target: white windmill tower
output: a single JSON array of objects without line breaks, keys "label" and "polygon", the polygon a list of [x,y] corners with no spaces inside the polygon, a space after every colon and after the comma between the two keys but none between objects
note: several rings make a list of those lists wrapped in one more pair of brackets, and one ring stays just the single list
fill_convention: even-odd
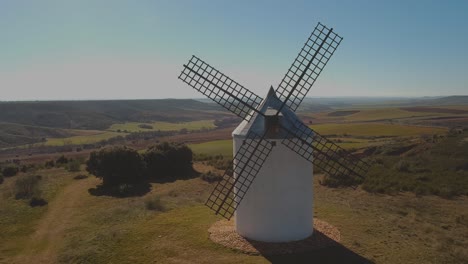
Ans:
[{"label": "white windmill tower", "polygon": [[332,177],[363,177],[368,169],[369,165],[353,156],[303,123],[294,113],[343,38],[319,22],[275,92],[272,87],[264,100],[198,58],[193,56],[184,68],[179,77],[183,81],[244,120],[233,132],[234,155],[233,166],[224,173],[223,178],[216,186],[205,204],[217,213],[229,220],[236,212],[236,231],[241,235],[253,240],[271,242],[284,242],[304,239],[313,233],[312,164]]}]

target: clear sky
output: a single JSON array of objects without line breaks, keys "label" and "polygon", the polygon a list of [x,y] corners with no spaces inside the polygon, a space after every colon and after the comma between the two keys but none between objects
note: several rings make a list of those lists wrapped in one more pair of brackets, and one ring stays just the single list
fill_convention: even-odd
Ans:
[{"label": "clear sky", "polygon": [[114,0],[55,0],[0,0],[0,100],[112,99],[175,98],[203,97],[176,78],[184,63],[194,54],[263,97],[268,87],[279,83],[310,33],[319,21],[334,29],[344,40],[311,90],[308,96],[428,96],[468,94],[468,1],[394,1],[262,1],[168,0],[164,1],[130,0],[126,1]]}]

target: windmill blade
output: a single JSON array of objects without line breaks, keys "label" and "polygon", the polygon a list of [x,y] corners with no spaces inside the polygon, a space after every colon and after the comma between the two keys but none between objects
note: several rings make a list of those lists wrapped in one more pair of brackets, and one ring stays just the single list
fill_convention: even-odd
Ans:
[{"label": "windmill blade", "polygon": [[190,85],[195,89],[223,107],[245,120],[249,120],[252,114],[252,110],[256,110],[256,107],[261,103],[262,98],[255,94],[206,63],[202,60],[195,56],[193,56],[185,66],[178,78]]},{"label": "windmill blade", "polygon": [[363,178],[369,169],[370,165],[362,160],[355,157],[350,153],[311,129],[303,123],[298,120],[294,125],[296,131],[282,127],[287,135],[282,141],[282,143],[294,151],[329,175],[338,178],[358,176],[357,177]]},{"label": "windmill blade", "polygon": [[342,40],[342,37],[333,32],[333,29],[329,29],[319,22],[293,63],[279,85],[277,91],[279,98],[284,102],[279,111],[285,106],[289,107],[292,111],[296,111],[304,98],[316,80]]},{"label": "windmill blade", "polygon": [[229,220],[244,197],[271,151],[273,147],[264,137],[254,133],[250,131],[234,158],[230,168],[226,170],[221,181],[218,182],[205,204],[217,214],[218,214]]}]

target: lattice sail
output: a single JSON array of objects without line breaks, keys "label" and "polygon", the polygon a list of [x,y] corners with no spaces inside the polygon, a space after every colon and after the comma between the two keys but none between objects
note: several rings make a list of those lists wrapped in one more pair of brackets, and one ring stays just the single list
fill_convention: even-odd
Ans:
[{"label": "lattice sail", "polygon": [[292,150],[294,151],[329,175],[335,177],[351,177],[355,176],[363,178],[369,169],[370,165],[362,160],[357,158],[350,153],[311,129],[302,122],[299,121],[294,124],[295,128],[295,131],[283,128],[287,134],[287,137],[282,140],[282,143]]},{"label": "lattice sail", "polygon": [[296,111],[304,98],[316,80],[342,40],[342,38],[330,29],[319,22],[293,63],[279,85],[277,91],[279,97],[292,111]]},{"label": "lattice sail", "polygon": [[198,91],[233,113],[244,119],[249,120],[252,114],[252,109],[254,109],[261,103],[262,98],[255,94],[206,63],[202,60],[195,56],[192,57],[182,71],[178,79],[180,79],[188,84]]},{"label": "lattice sail", "polygon": [[273,147],[270,142],[257,134],[250,132],[247,136],[234,158],[231,166],[224,174],[222,180],[218,182],[205,204],[217,214],[218,214],[229,220],[232,216],[240,203],[244,197],[271,151]]}]

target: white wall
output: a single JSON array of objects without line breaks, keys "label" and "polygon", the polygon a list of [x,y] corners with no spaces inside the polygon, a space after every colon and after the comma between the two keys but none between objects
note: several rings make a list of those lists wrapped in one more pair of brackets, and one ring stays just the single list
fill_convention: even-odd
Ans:
[{"label": "white wall", "polygon": [[[312,164],[285,146],[281,144],[281,140],[268,140],[277,142],[249,190],[238,207],[235,215],[236,227],[238,233],[243,236],[257,241],[278,242],[291,241],[303,239],[311,235],[313,231],[313,195]],[[242,143],[243,138],[239,136],[234,136],[234,155],[238,150]]]}]

